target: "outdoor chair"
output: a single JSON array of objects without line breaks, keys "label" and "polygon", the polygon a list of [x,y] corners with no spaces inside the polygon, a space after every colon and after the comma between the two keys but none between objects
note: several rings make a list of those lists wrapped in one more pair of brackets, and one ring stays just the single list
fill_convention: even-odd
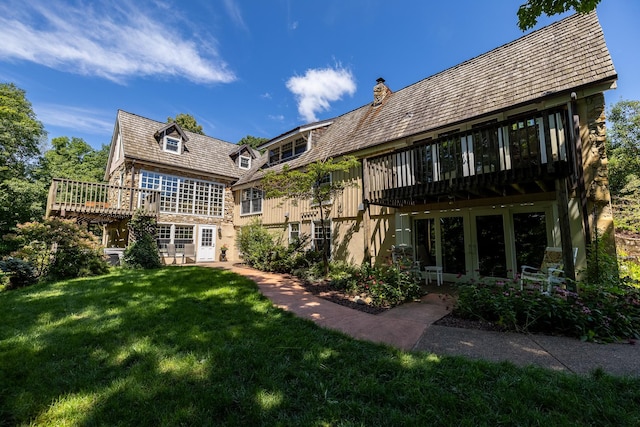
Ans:
[{"label": "outdoor chair", "polygon": [[[521,290],[528,288],[538,289],[541,292],[551,293],[553,287],[564,286],[566,280],[564,276],[564,264],[563,260],[562,249],[557,247],[546,247],[541,266],[537,268],[525,265],[522,266],[520,278],[520,284]],[[577,257],[577,248],[573,248],[573,259],[574,265]]]},{"label": "outdoor chair", "polygon": [[396,246],[392,246],[392,260],[393,264],[403,271],[409,272],[413,274],[417,274],[418,276],[422,277],[422,273],[420,267],[420,261],[416,261],[414,258],[414,254],[413,249],[411,246],[405,244],[401,244]]},{"label": "outdoor chair", "polygon": [[188,262],[190,258],[195,264],[195,256],[196,254],[195,249],[195,245],[193,244],[186,244],[184,245],[183,256],[183,264],[189,263]]},{"label": "outdoor chair", "polygon": [[176,264],[176,248],[175,244],[167,244],[167,253],[168,257],[173,257],[173,261],[172,264]]}]

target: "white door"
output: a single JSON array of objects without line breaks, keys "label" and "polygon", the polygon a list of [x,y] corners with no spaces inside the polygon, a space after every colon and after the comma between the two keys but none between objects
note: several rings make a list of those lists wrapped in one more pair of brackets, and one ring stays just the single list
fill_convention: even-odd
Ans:
[{"label": "white door", "polygon": [[198,242],[197,259],[198,262],[214,261],[215,257],[215,242],[216,226],[199,226]]}]

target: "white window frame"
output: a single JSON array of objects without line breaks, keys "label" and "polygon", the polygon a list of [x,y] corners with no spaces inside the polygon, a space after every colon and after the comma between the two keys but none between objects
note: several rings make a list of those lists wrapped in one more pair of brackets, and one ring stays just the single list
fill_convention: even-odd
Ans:
[{"label": "white window frame", "polygon": [[[325,219],[324,223],[324,227],[328,230],[329,235],[326,241],[328,244],[328,258],[331,258],[332,250],[332,232],[333,234],[332,225],[332,219]],[[314,250],[318,250],[316,243],[316,241],[320,240],[316,234],[321,227],[320,221],[312,221],[312,245]]]},{"label": "white window frame", "polygon": [[[194,236],[195,238],[195,226],[191,224],[160,223],[158,226],[156,238],[161,253],[166,254],[167,252],[166,244],[176,244],[176,251],[179,252],[184,250],[184,245],[188,243],[195,243]],[[190,228],[191,240],[183,233]],[[160,237],[163,230],[164,234]],[[165,234],[168,230],[169,235]]]},{"label": "white window frame", "polygon": [[[300,239],[300,222],[293,222],[288,224],[288,242],[293,244],[294,238]],[[294,226],[298,229],[294,231]],[[296,236],[295,237],[292,235],[296,234]]]},{"label": "white window frame", "polygon": [[140,172],[139,188],[160,190],[160,212],[213,217],[223,217],[225,209],[225,188],[224,184],[212,181],[205,181],[159,173],[146,170]]},{"label": "white window frame", "polygon": [[[241,216],[261,214],[263,210],[264,193],[262,190],[255,188],[248,188],[240,190],[240,202]],[[259,209],[255,209],[255,201],[260,199],[260,205]],[[248,202],[248,212],[245,208],[244,202]],[[250,195],[245,200],[245,194]]]},{"label": "white window frame", "polygon": [[[246,156],[240,155],[239,158],[238,164],[240,169],[248,170],[251,166],[251,158],[250,156]],[[243,161],[246,161],[246,166],[243,166]]]},{"label": "white window frame", "polygon": [[[329,179],[323,178],[319,183],[320,186],[327,185],[331,185],[333,181],[332,173],[329,173],[325,176]],[[328,206],[332,204],[333,204],[333,199],[331,199],[323,202],[322,203],[323,206]],[[311,207],[316,207],[320,204],[311,200]]]},{"label": "white window frame", "polygon": [[[178,137],[178,138],[172,136],[166,135],[165,135],[163,139],[163,150],[170,153],[177,154],[181,154],[182,150],[182,138]],[[175,150],[168,148],[170,146],[175,146],[176,148]],[[173,141],[176,143],[174,144],[169,144],[169,141]]]}]

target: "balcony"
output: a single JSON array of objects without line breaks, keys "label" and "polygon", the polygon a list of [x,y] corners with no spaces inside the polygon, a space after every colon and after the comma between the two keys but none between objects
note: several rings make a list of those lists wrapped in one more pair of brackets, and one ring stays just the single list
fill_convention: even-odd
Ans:
[{"label": "balcony", "polygon": [[573,154],[568,131],[566,111],[561,109],[533,113],[503,122],[495,122],[476,127],[469,131],[441,135],[438,139],[421,141],[410,147],[367,159],[363,163],[365,197],[370,204],[394,207],[435,203],[453,200],[464,200],[555,191],[555,180],[570,176],[575,172],[572,163]]},{"label": "balcony", "polygon": [[156,190],[134,188],[110,185],[105,183],[83,182],[61,179],[53,179],[49,191],[47,205],[47,217],[52,216],[75,218],[88,222],[106,223],[130,218],[139,207],[149,215],[157,215],[160,197],[160,192]]}]

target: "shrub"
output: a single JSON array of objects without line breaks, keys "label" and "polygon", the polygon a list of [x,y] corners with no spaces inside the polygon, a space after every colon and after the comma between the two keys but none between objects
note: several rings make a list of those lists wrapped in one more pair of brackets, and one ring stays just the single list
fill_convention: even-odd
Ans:
[{"label": "shrub", "polygon": [[309,238],[303,237],[286,246],[278,243],[274,238],[257,220],[250,224],[241,228],[238,234],[236,243],[238,248],[243,255],[243,258],[247,264],[254,268],[264,271],[283,273],[291,273],[295,270],[304,266],[309,267],[311,264],[304,248]]},{"label": "shrub", "polygon": [[102,274],[108,271],[108,266],[106,262],[97,237],[81,227],[73,221],[55,218],[50,218],[42,221],[17,225],[17,233],[10,238],[19,243],[20,249],[12,254],[13,256],[24,259],[33,267],[35,277],[40,279],[55,280]]},{"label": "shrub", "polygon": [[372,305],[379,307],[392,307],[407,301],[421,297],[424,293],[420,286],[420,278],[410,272],[400,269],[395,266],[391,266],[371,267],[365,264],[356,272],[354,283],[349,290],[351,293],[364,296],[370,298]]},{"label": "shrub", "polygon": [[480,319],[496,323],[505,329],[521,332],[556,334],[577,337],[583,340],[612,342],[621,339],[640,338],[640,289],[624,285],[606,287],[583,284],[579,285],[580,293],[575,293],[558,288],[550,295],[530,290],[523,291],[505,285],[501,286],[478,283],[460,287],[454,315],[465,318]]},{"label": "shrub", "polygon": [[138,210],[134,214],[128,225],[130,232],[130,237],[133,241],[126,248],[123,255],[123,265],[126,268],[139,269],[147,269],[160,268],[162,265],[158,247],[155,239],[157,224],[155,218],[145,215],[142,210]]},{"label": "shrub", "polygon": [[3,279],[0,284],[4,285],[4,289],[9,290],[17,289],[23,287],[29,286],[37,281],[37,277],[31,264],[19,258],[9,257],[0,261],[0,269],[2,272]]}]

